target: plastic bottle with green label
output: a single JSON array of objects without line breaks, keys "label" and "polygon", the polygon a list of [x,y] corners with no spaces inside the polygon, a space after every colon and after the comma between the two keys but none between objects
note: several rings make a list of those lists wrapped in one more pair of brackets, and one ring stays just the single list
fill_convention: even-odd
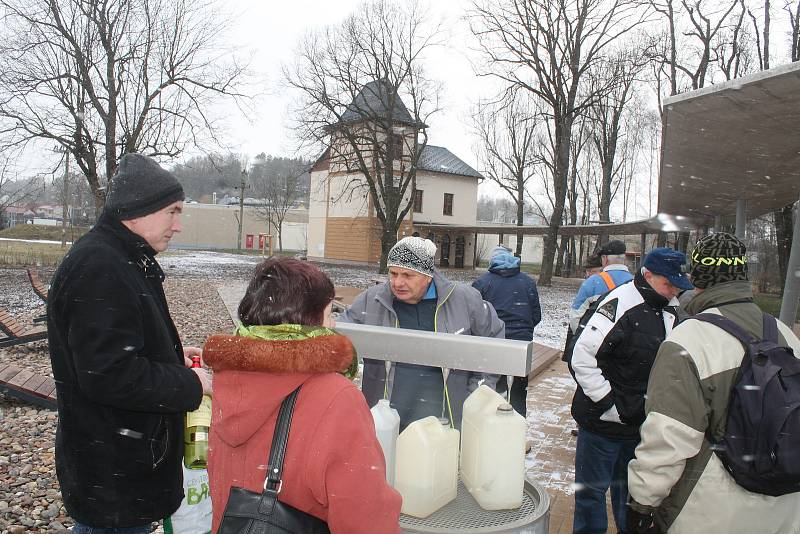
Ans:
[{"label": "plastic bottle with green label", "polygon": [[[187,468],[192,469],[205,469],[207,466],[209,431],[211,420],[211,397],[208,395],[204,395],[200,406],[194,411],[187,413],[184,434],[185,449],[184,454],[184,463]],[[199,356],[192,356],[192,368],[197,368],[201,367],[201,361]]]}]

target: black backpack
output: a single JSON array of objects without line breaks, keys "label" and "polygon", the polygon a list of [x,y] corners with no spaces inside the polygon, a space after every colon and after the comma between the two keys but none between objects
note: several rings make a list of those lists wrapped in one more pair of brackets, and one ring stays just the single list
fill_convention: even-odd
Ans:
[{"label": "black backpack", "polygon": [[725,435],[719,443],[711,440],[713,449],[738,484],[748,491],[773,496],[777,496],[800,491],[800,359],[796,358],[791,348],[778,346],[779,336],[776,319],[769,314],[763,313],[763,340],[756,339],[731,320],[717,314],[701,313],[693,318],[715,325],[738,339],[745,346],[745,354],[736,378],[729,403]]},{"label": "black backpack", "polygon": [[612,291],[610,290],[597,297],[594,301],[590,303],[588,307],[584,312],[579,321],[577,329],[574,333],[568,324],[566,338],[561,360],[568,363],[570,373],[574,374],[572,371],[571,362],[575,344],[580,334],[584,329],[589,321],[596,311],[600,302]]}]

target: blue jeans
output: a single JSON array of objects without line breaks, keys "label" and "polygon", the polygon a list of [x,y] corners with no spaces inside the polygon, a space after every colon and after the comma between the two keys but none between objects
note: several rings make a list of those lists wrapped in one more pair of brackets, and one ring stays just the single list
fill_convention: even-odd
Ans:
[{"label": "blue jeans", "polygon": [[606,534],[608,526],[606,506],[606,493],[610,486],[612,508],[618,532],[625,529],[628,496],[627,481],[627,469],[629,461],[634,458],[634,451],[640,439],[613,439],[598,435],[581,428],[578,433],[575,461],[575,480],[576,484],[573,534]]},{"label": "blue jeans", "polygon": [[134,527],[116,528],[93,527],[76,522],[72,529],[72,534],[150,534],[150,523],[143,525]]}]

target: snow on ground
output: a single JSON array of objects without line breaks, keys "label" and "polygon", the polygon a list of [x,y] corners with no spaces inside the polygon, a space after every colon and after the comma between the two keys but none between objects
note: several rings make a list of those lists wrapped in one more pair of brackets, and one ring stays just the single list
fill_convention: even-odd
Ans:
[{"label": "snow on ground", "polygon": [[571,431],[577,427],[570,414],[571,400],[576,387],[575,382],[566,371],[566,365],[560,362],[551,371],[531,381],[527,402],[527,419],[528,427],[527,438],[532,444],[532,450],[526,457],[526,472],[528,476],[549,490],[562,492],[567,495],[574,494],[574,459],[576,440]]},{"label": "snow on ground", "polygon": [[[30,243],[51,244],[61,244],[61,240],[50,240],[28,239],[6,238],[0,238],[0,241],[4,241],[26,243]],[[70,245],[73,243],[69,240],[66,245]]]},{"label": "snow on ground", "polygon": [[[248,282],[254,266],[265,258],[258,256],[203,251],[170,251],[158,256],[159,263],[168,275],[189,276],[208,276],[232,282]],[[550,287],[539,288],[539,294],[542,311],[542,322],[534,329],[534,341],[560,349],[564,346],[570,304],[577,290],[577,282],[556,279]],[[320,268],[326,272],[336,286],[366,288],[375,283],[374,280],[386,280],[386,275],[380,275],[375,267],[326,263],[319,263]],[[442,273],[451,280],[470,283],[483,274],[485,270],[472,271],[468,270],[446,269]]]}]

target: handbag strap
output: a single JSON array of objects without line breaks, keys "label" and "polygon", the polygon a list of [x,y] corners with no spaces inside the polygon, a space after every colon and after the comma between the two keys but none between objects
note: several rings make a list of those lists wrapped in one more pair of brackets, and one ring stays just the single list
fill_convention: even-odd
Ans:
[{"label": "handbag strap", "polygon": [[302,386],[299,386],[283,400],[277,420],[273,436],[268,463],[268,472],[264,484],[264,492],[274,493],[276,495],[281,492],[282,484],[282,475],[284,464],[284,460],[293,413],[294,408],[299,391]]}]

